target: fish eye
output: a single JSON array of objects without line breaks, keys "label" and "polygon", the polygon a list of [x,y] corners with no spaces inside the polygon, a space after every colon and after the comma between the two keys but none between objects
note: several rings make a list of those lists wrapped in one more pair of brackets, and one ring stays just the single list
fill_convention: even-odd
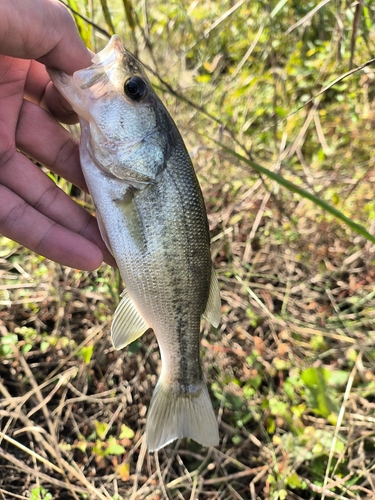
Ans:
[{"label": "fish eye", "polygon": [[124,90],[126,95],[131,99],[135,101],[139,101],[145,96],[147,89],[147,85],[144,79],[138,76],[133,76],[127,80],[124,85]]}]

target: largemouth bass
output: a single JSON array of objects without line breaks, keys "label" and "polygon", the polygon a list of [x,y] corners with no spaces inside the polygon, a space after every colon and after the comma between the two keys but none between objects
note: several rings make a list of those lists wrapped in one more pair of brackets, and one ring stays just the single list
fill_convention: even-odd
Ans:
[{"label": "largemouth bass", "polygon": [[211,261],[209,232],[203,197],[190,158],[175,124],[164,106],[154,92],[140,63],[125,51],[118,36],[114,35],[106,47],[93,58],[93,65],[70,76],[50,69],[50,75],[54,84],[80,117],[81,131],[80,155],[83,172],[94,203],[102,237],[116,261],[126,288],[114,315],[111,332],[114,347],[119,349],[131,343],[151,327],[154,331],[159,345],[162,362],[162,370],[151,401],[146,424],[146,438],[149,451],[155,451],[178,438],[188,437],[205,446],[217,445],[219,440],[217,423],[200,363],[200,324],[202,315],[214,326],[218,326],[220,319],[220,300],[218,284]]}]

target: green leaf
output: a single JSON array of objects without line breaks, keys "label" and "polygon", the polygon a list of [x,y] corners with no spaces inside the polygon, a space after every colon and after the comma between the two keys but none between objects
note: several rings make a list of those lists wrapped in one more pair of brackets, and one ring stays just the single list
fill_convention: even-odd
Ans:
[{"label": "green leaf", "polygon": [[50,342],[49,342],[45,340],[42,340],[40,344],[40,348],[41,352],[43,352],[47,351],[50,346]]},{"label": "green leaf", "polygon": [[90,361],[93,353],[94,347],[93,345],[89,346],[85,346],[80,349],[77,354],[78,356],[82,358],[85,363],[85,364],[89,364]]},{"label": "green leaf", "polygon": [[269,400],[269,407],[273,416],[281,416],[279,417],[284,418],[287,416],[289,407],[288,404],[282,401],[277,397],[274,397]]},{"label": "green leaf", "polygon": [[276,5],[272,11],[271,10],[270,17],[272,18],[276,16],[278,12],[282,9],[287,2],[289,0],[280,0]]},{"label": "green leaf", "polygon": [[316,368],[311,367],[302,372],[301,377],[306,387],[309,406],[317,413],[326,418],[333,413],[338,413],[338,408],[332,397],[332,390],[329,390],[327,382],[331,372],[320,367]]},{"label": "green leaf", "polygon": [[43,486],[40,486],[32,489],[30,499],[33,500],[51,500],[52,498],[52,494],[47,491]]},{"label": "green leaf", "polygon": [[30,351],[31,351],[32,347],[33,347],[31,343],[27,343],[23,345],[21,351],[22,349],[22,353],[25,354]]},{"label": "green leaf", "polygon": [[18,341],[18,336],[15,334],[10,334],[10,333],[1,337],[1,344],[5,345],[6,344],[16,344]]},{"label": "green leaf", "polygon": [[102,423],[96,420],[95,419],[94,424],[95,430],[97,435],[100,439],[104,439],[107,433],[109,427],[107,423]]},{"label": "green leaf", "polygon": [[114,436],[110,436],[108,440],[108,445],[105,451],[105,455],[117,455],[124,454],[126,450],[123,446],[119,444]]},{"label": "green leaf", "polygon": [[130,344],[127,349],[128,350],[128,354],[135,354],[141,350],[142,346],[142,342],[140,340],[136,340]]},{"label": "green leaf", "polygon": [[125,439],[123,438],[131,439],[133,438],[135,434],[133,430],[124,424],[121,425],[121,430],[120,434],[119,439]]},{"label": "green leaf", "polygon": [[3,355],[7,355],[12,353],[13,351],[13,345],[15,345],[18,341],[18,336],[15,334],[6,334],[0,338],[0,354]]},{"label": "green leaf", "polygon": [[104,457],[107,451],[103,450],[103,442],[98,439],[97,439],[95,444],[93,447],[93,453],[99,456],[100,457]]},{"label": "green leaf", "polygon": [[292,472],[286,479],[286,484],[292,488],[296,489],[297,488],[301,488],[302,486],[302,482],[300,478],[296,472]]},{"label": "green leaf", "polygon": [[[330,452],[334,439],[333,435],[331,431],[327,431],[323,429],[316,429],[314,435],[314,440],[316,448],[313,452],[317,455],[321,454],[321,451],[319,454],[319,449],[318,444],[321,445],[322,450],[326,453]],[[345,442],[342,441],[342,438],[335,440],[334,451],[337,455],[343,452],[345,448]]]}]

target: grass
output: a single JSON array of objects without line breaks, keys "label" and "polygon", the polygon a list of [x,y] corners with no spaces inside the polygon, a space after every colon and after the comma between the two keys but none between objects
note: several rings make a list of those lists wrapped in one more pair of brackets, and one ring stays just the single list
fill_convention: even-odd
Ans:
[{"label": "grass", "polygon": [[[115,29],[126,45],[149,66],[152,79],[185,138],[204,191],[212,239],[212,253],[219,278],[222,300],[222,321],[217,331],[203,324],[202,343],[203,362],[220,427],[220,446],[206,450],[185,440],[150,456],[145,450],[144,433],[147,409],[161,365],[155,337],[147,334],[124,351],[114,351],[109,339],[110,322],[122,288],[117,272],[105,266],[90,274],[53,264],[2,237],[0,247],[0,498],[65,499],[328,499],[374,498],[375,436],[375,290],[373,122],[374,73],[371,64],[326,88],[353,67],[363,65],[374,56],[374,11],[371,4],[346,5],[282,2],[236,2],[177,3],[116,1],[96,3],[69,0],[71,7],[81,14],[78,25],[84,41],[96,51],[106,43],[106,34]],[[356,231],[359,224],[367,233]]]}]

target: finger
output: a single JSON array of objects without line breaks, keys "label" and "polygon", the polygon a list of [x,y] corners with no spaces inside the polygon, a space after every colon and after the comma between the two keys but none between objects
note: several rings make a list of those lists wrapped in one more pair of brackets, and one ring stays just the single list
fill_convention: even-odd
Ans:
[{"label": "finger", "polygon": [[19,149],[36,160],[40,163],[46,166],[52,171],[87,192],[87,189],[80,165],[79,154],[79,142],[47,112],[36,105],[24,100],[17,125],[16,134],[16,144]]},{"label": "finger", "polygon": [[57,224],[95,243],[101,250],[106,262],[113,264],[114,262],[113,258],[108,251],[101,237],[97,224],[96,219],[76,203],[59,188],[55,185],[53,181],[33,163],[21,153],[17,152],[10,156],[0,169],[0,183],[9,189],[37,211],[44,215]]},{"label": "finger", "polygon": [[91,56],[78,34],[74,21],[66,7],[57,0],[0,0],[0,41],[1,53],[20,58],[31,59],[39,59],[42,63],[70,74],[77,70],[90,65]]},{"label": "finger", "polygon": [[96,245],[82,236],[52,221],[29,205],[21,198],[4,186],[0,186],[0,221],[1,233],[5,236],[48,258],[61,264],[75,268],[89,271],[97,268],[101,265],[103,258],[102,252]]},{"label": "finger", "polygon": [[66,99],[60,94],[51,82],[46,86],[45,92],[41,100],[40,105],[51,113],[61,122],[67,124],[74,124],[78,122],[78,116],[73,110],[73,109]]},{"label": "finger", "polygon": [[17,123],[19,111],[23,102],[23,95],[24,83],[29,66],[29,62],[22,60],[0,55],[0,118],[1,129],[0,140],[0,154],[2,154],[4,149],[9,148],[12,140]]},{"label": "finger", "polygon": [[[70,13],[65,6],[56,0],[55,3],[54,15],[49,26],[48,34],[50,38],[43,46],[47,49],[41,58],[34,57],[44,64],[52,68],[60,70],[71,75],[76,71],[91,65],[92,54],[87,48],[78,34],[76,26]],[[45,39],[45,33],[39,34],[41,39]],[[34,0],[27,0],[32,4],[36,1]],[[48,16],[44,21],[48,23],[49,19]],[[58,12],[55,5],[61,10]],[[21,0],[22,4],[26,0]]]},{"label": "finger", "polygon": [[44,65],[36,61],[31,61],[30,64],[25,84],[24,93],[26,99],[46,109],[56,117],[60,121],[64,123],[71,124],[78,122],[78,117],[70,105],[55,88],[52,83]]}]

